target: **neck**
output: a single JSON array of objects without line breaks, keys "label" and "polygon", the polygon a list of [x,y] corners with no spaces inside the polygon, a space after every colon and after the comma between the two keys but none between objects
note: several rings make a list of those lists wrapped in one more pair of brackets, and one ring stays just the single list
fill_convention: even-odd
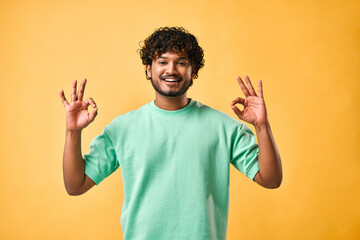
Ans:
[{"label": "neck", "polygon": [[188,105],[190,101],[190,99],[188,99],[186,93],[178,97],[167,97],[156,93],[156,97],[154,102],[156,106],[162,109],[170,111],[173,111],[181,109]]}]

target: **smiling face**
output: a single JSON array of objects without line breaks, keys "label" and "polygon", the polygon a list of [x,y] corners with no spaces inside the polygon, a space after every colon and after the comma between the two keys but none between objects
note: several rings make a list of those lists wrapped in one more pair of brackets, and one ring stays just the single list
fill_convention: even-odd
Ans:
[{"label": "smiling face", "polygon": [[152,61],[152,65],[147,65],[146,67],[148,76],[151,80],[153,86],[156,91],[156,93],[166,97],[178,97],[184,95],[192,84],[193,70],[191,65],[188,59],[186,54],[182,53],[180,55],[176,53],[172,52],[165,52]]}]

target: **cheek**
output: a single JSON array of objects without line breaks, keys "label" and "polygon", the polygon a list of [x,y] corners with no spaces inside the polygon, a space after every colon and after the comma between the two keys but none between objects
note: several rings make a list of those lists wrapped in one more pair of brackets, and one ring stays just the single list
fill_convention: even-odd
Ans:
[{"label": "cheek", "polygon": [[158,76],[162,74],[162,72],[161,68],[157,67],[153,67],[152,70],[152,74],[156,76]]},{"label": "cheek", "polygon": [[187,68],[187,76],[190,78],[192,78],[193,72],[192,73],[192,69],[191,66],[188,70]]}]

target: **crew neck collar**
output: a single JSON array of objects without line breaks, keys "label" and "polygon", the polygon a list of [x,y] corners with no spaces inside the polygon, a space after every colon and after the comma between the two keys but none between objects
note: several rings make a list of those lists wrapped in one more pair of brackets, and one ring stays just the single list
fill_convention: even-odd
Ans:
[{"label": "crew neck collar", "polygon": [[195,101],[190,98],[190,102],[184,107],[178,110],[165,110],[160,108],[155,104],[154,100],[148,104],[151,110],[164,115],[176,115],[185,113],[191,110],[191,109],[195,103]]}]

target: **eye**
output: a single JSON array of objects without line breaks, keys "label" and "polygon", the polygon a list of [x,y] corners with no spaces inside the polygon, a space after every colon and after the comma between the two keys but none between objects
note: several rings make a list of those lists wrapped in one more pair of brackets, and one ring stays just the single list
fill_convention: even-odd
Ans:
[{"label": "eye", "polygon": [[163,65],[167,64],[166,63],[165,61],[159,61],[158,64]]},{"label": "eye", "polygon": [[188,65],[187,64],[186,62],[179,62],[179,65],[184,66]]}]

